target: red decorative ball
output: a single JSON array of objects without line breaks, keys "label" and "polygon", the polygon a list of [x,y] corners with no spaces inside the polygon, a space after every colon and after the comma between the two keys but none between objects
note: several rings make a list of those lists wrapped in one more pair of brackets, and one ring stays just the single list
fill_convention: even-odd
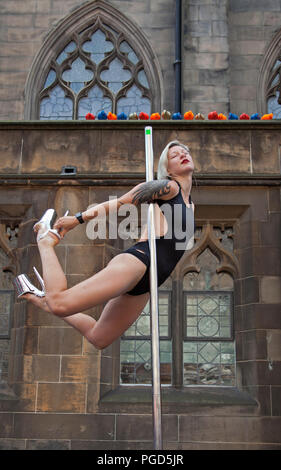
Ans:
[{"label": "red decorative ball", "polygon": [[93,113],[89,113],[85,116],[86,120],[95,120],[95,115],[91,114]]},{"label": "red decorative ball", "polygon": [[149,115],[147,113],[141,112],[139,114],[139,119],[142,120],[149,120]]},{"label": "red decorative ball", "polygon": [[218,115],[216,111],[212,111],[214,112],[210,112],[208,115],[208,119],[211,120],[218,120]]},{"label": "red decorative ball", "polygon": [[249,120],[250,118],[250,116],[248,114],[244,113],[241,114],[239,119],[242,120]]}]

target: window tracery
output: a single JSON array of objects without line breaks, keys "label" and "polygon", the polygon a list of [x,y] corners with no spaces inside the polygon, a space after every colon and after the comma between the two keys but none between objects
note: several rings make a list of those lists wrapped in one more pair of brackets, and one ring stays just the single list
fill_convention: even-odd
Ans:
[{"label": "window tracery", "polygon": [[266,99],[267,99],[268,112],[273,114],[273,118],[277,119],[281,119],[281,52],[280,55],[276,61],[271,71],[269,81],[269,87],[267,93]]},{"label": "window tracery", "polygon": [[208,223],[196,230],[195,237],[195,247],[182,265],[183,278],[184,315],[183,322],[184,326],[183,341],[183,385],[235,385],[235,348],[233,326],[233,278],[238,270],[238,262],[233,252],[233,227],[222,224],[213,224]]},{"label": "window tracery", "polygon": [[146,112],[151,114],[152,100],[152,94],[142,58],[136,52],[128,42],[124,34],[117,31],[103,22],[98,16],[94,24],[73,34],[72,38],[55,59],[52,59],[45,80],[43,87],[39,94],[40,106],[40,120],[56,119],[60,120],[85,119],[85,115],[90,112],[96,115],[101,111],[117,113]]}]

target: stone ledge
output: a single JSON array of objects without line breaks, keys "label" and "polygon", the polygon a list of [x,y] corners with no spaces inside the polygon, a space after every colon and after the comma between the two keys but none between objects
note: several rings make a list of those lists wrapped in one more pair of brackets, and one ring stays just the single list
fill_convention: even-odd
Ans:
[{"label": "stone ledge", "polygon": [[33,120],[9,121],[0,121],[0,130],[16,130],[20,129],[25,130],[70,130],[74,129],[85,130],[117,130],[134,129],[139,130],[143,129],[147,126],[151,127],[155,130],[172,129],[183,130],[205,130],[209,129],[220,130],[258,130],[281,129],[281,120],[276,119],[268,120],[210,120],[206,119],[202,121],[200,120],[178,120],[128,120],[124,121],[120,120],[113,121],[109,120],[79,120],[65,121],[61,120],[47,121]]},{"label": "stone ledge", "polygon": [[[217,388],[203,387],[188,387],[180,389],[175,389],[171,387],[162,387],[162,404],[176,405],[215,406],[249,406],[258,407],[257,401],[246,392],[237,389],[233,387],[221,387]],[[116,404],[117,406],[121,404],[140,404],[142,405],[151,404],[152,398],[152,388],[148,386],[146,387],[137,387],[119,386],[118,388],[105,394],[100,400],[100,404]]]},{"label": "stone ledge", "polygon": [[[38,185],[51,186],[55,185],[62,186],[73,186],[77,187],[82,186],[131,186],[142,182],[145,178],[145,173],[121,173],[78,173],[74,176],[66,175],[62,175],[59,173],[23,173],[19,174],[13,173],[2,173],[0,176],[0,186],[14,184],[18,186],[22,185],[27,186],[34,186]],[[219,185],[228,186],[281,186],[280,174],[262,174],[224,173],[210,173],[206,174],[200,173],[196,173],[196,182],[195,186]]]}]

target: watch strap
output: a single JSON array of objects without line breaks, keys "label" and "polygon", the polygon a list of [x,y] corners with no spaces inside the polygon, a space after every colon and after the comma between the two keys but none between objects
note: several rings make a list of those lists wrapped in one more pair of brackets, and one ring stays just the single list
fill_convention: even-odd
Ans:
[{"label": "watch strap", "polygon": [[76,217],[80,224],[84,223],[83,216],[82,218],[82,214],[83,213],[79,212],[75,214],[75,218]]}]

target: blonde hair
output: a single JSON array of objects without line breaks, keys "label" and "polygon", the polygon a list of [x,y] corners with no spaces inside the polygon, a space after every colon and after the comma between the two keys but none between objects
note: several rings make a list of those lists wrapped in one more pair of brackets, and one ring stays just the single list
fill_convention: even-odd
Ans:
[{"label": "blonde hair", "polygon": [[170,148],[177,145],[182,147],[189,152],[189,148],[183,144],[176,140],[174,141],[169,142],[162,152],[160,156],[159,163],[158,161],[157,179],[165,179],[169,178],[168,171],[167,173],[168,159],[168,152]]}]

